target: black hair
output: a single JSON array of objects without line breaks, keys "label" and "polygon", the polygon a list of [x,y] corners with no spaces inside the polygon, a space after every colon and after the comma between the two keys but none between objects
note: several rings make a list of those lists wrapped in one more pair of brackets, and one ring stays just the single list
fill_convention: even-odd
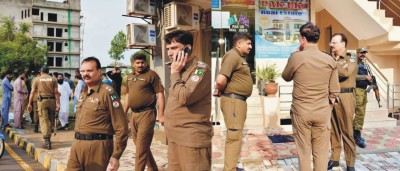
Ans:
[{"label": "black hair", "polygon": [[76,77],[74,78],[81,80],[82,80],[82,76],[79,74],[78,74],[74,76]]},{"label": "black hair", "polygon": [[345,47],[347,47],[347,41],[348,43],[347,36],[343,33],[336,33],[332,35],[332,37],[339,36],[341,36],[341,42],[345,42]]},{"label": "black hair", "polygon": [[313,43],[317,43],[320,37],[320,30],[317,26],[310,22],[307,22],[307,23],[301,26],[299,30],[301,36],[305,38],[306,38],[307,42]]},{"label": "black hair", "polygon": [[165,35],[165,40],[167,44],[171,44],[174,41],[178,43],[180,43],[184,45],[189,45],[193,46],[193,36],[191,32],[182,30],[175,30]]},{"label": "black hair", "polygon": [[142,60],[146,61],[146,55],[141,53],[137,53],[133,54],[131,58],[131,62],[135,61],[136,60]]},{"label": "black hair", "polygon": [[106,76],[106,73],[102,73],[102,76]]},{"label": "black hair", "polygon": [[95,57],[88,57],[84,59],[81,64],[86,63],[84,62],[94,61],[95,62],[97,66],[96,67],[97,69],[101,69],[101,65],[99,60]]},{"label": "black hair", "polygon": [[252,36],[248,33],[244,32],[236,32],[233,37],[233,46],[235,46],[239,40],[251,40]]}]

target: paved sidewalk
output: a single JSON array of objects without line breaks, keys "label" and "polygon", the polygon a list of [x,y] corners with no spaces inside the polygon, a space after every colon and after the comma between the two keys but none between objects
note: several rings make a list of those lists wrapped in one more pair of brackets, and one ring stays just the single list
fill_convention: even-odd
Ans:
[{"label": "paved sidewalk", "polygon": [[[244,135],[241,156],[241,162],[239,166],[243,168],[247,171],[282,170],[298,170],[298,160],[296,157],[297,152],[294,143],[272,143],[267,136],[271,134],[288,134],[276,129],[266,129],[263,134],[249,134]],[[368,145],[366,149],[357,148],[356,170],[400,170],[400,137],[400,127],[393,128],[387,128],[367,129],[363,131],[363,135],[367,141]],[[41,133],[34,133],[31,125],[27,123],[27,129],[21,130],[16,130],[7,128],[6,132],[11,137],[23,148],[37,160],[50,170],[64,170],[69,156],[69,151],[73,138],[74,131],[57,131],[57,135],[52,137],[52,150],[45,150],[41,148],[43,141]],[[216,171],[222,170],[223,166],[225,137],[222,133],[213,137],[212,156],[212,169]],[[160,170],[166,170],[167,166],[167,146],[159,141],[154,140],[151,147],[153,153]],[[131,138],[128,141],[128,145],[120,161],[120,171],[131,170],[134,166],[135,150],[135,146]],[[345,162],[342,153],[341,167],[335,168],[332,170],[345,170]]]}]

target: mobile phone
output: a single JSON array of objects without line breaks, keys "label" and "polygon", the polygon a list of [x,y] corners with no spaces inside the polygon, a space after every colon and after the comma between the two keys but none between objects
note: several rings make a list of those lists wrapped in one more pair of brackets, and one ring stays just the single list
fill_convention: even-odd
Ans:
[{"label": "mobile phone", "polygon": [[188,56],[190,55],[192,51],[191,50],[187,45],[183,50],[186,55],[187,52]]}]

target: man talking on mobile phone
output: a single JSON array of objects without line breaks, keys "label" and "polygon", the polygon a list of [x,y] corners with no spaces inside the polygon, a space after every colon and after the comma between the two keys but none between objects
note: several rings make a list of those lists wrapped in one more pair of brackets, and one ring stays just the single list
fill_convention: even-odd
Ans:
[{"label": "man talking on mobile phone", "polygon": [[193,44],[193,34],[187,31],[178,30],[165,34],[166,48],[171,62],[171,70],[169,94],[165,112],[165,128],[168,141],[168,170],[190,170],[194,171],[207,170],[211,170],[211,140],[213,135],[212,126],[210,121],[211,111],[211,71],[209,66],[203,62],[199,61],[191,52]]}]

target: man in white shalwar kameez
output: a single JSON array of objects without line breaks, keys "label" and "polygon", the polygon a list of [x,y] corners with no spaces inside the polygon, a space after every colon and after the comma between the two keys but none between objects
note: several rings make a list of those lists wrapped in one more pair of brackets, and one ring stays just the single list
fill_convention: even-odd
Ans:
[{"label": "man in white shalwar kameez", "polygon": [[70,107],[70,103],[69,102],[72,91],[68,82],[64,81],[63,75],[61,74],[57,76],[58,87],[58,91],[61,95],[60,96],[60,103],[59,118],[61,125],[61,126],[56,129],[61,130],[68,128],[68,120]]}]

